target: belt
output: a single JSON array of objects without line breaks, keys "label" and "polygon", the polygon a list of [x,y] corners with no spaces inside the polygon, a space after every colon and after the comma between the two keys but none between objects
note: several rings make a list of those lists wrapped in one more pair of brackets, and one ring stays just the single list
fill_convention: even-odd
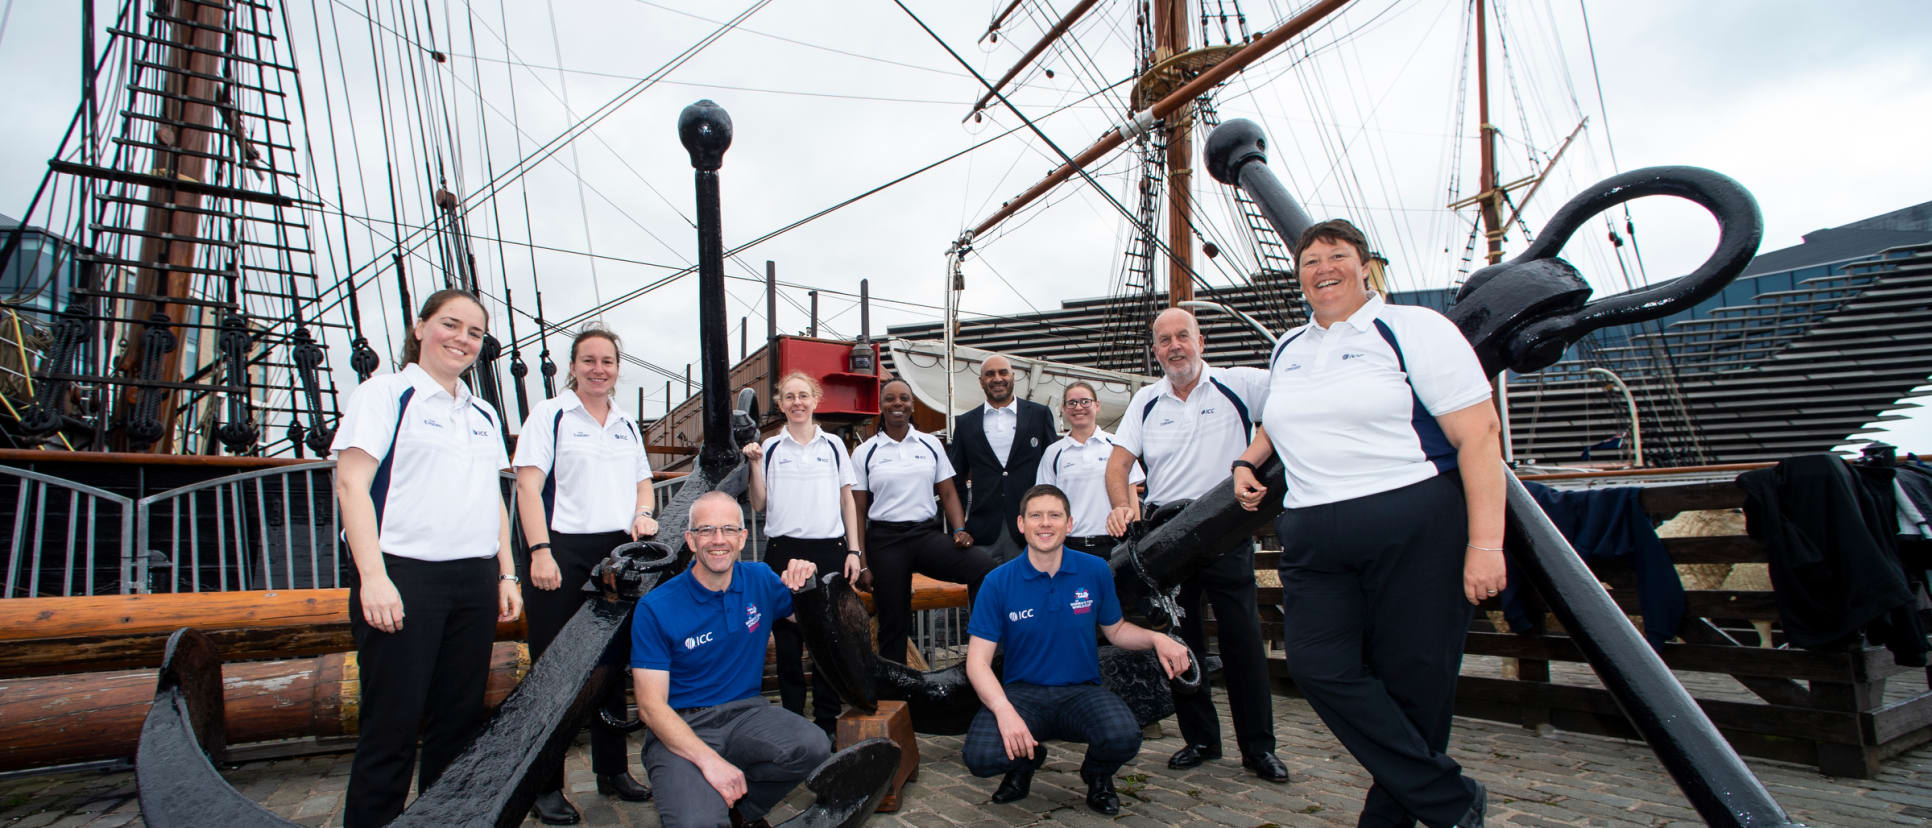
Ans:
[{"label": "belt", "polygon": [[1068,536],[1065,541],[1068,545],[1085,547],[1116,543],[1120,540],[1110,535],[1098,535],[1094,536]]},{"label": "belt", "polygon": [[911,521],[894,521],[872,520],[868,521],[868,526],[894,530],[911,530],[932,527],[931,519]]}]

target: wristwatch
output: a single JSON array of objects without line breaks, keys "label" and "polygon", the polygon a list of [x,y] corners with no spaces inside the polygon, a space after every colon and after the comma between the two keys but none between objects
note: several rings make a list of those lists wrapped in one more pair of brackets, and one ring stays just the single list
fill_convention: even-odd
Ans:
[{"label": "wristwatch", "polygon": [[501,581],[506,581],[515,584],[520,584],[520,577],[514,574],[500,574],[499,579]]},{"label": "wristwatch", "polygon": [[1252,472],[1258,474],[1258,468],[1252,463],[1243,459],[1237,459],[1231,464],[1230,473],[1236,468],[1246,468]]}]

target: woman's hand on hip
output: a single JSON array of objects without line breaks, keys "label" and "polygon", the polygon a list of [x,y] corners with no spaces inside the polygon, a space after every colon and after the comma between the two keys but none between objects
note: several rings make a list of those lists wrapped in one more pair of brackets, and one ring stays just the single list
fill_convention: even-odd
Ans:
[{"label": "woman's hand on hip", "polygon": [[550,550],[545,549],[531,554],[530,573],[530,581],[533,586],[547,591],[558,589],[561,585],[561,573]]},{"label": "woman's hand on hip", "polygon": [[1507,586],[1506,566],[1503,553],[1499,550],[1479,549],[1472,546],[1465,548],[1464,585],[1466,598],[1473,606],[1497,595]]},{"label": "woman's hand on hip", "polygon": [[398,633],[404,625],[404,606],[398,590],[387,577],[378,579],[365,579],[359,588],[361,609],[364,620],[377,630],[387,633]]}]

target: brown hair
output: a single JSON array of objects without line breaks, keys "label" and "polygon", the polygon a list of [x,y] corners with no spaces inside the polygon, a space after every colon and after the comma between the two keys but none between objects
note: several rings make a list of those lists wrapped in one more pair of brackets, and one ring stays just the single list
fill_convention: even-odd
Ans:
[{"label": "brown hair", "polygon": [[1313,225],[1306,229],[1296,241],[1294,249],[1295,266],[1299,268],[1299,258],[1308,246],[1317,241],[1325,241],[1331,243],[1347,243],[1355,248],[1362,263],[1366,267],[1371,258],[1366,239],[1362,231],[1345,219],[1330,219]]},{"label": "brown hair", "polygon": [[814,398],[822,398],[823,394],[822,388],[818,381],[810,375],[802,371],[794,371],[785,374],[781,377],[775,387],[781,396],[786,385],[794,380],[799,380],[804,382],[810,390]]},{"label": "brown hair", "polygon": [[[590,339],[599,338],[607,340],[612,346],[614,351],[621,356],[621,343],[617,335],[611,331],[593,324],[582,329],[573,339],[570,350],[570,363],[574,365],[581,344]],[[574,391],[577,385],[574,373],[567,371],[566,382],[566,387]]]},{"label": "brown hair", "polygon": [[[428,321],[449,302],[458,298],[465,299],[475,304],[481,309],[483,305],[475,295],[461,289],[444,289],[431,294],[424,302],[415,321],[406,328],[400,361],[405,365],[418,362],[420,357],[420,343],[413,330],[415,324]],[[487,330],[487,311],[485,317],[485,325]]]},{"label": "brown hair", "polygon": [[1071,511],[1070,500],[1063,490],[1051,484],[1037,484],[1025,490],[1020,501],[1020,511],[1023,516],[1032,500],[1042,497],[1053,497],[1059,499],[1064,508],[1070,515]]},{"label": "brown hair", "polygon": [[1062,395],[1063,404],[1066,398],[1066,393],[1070,393],[1074,388],[1083,388],[1088,391],[1091,398],[1097,403],[1098,397],[1096,389],[1088,382],[1084,380],[1077,380],[1068,384]]}]

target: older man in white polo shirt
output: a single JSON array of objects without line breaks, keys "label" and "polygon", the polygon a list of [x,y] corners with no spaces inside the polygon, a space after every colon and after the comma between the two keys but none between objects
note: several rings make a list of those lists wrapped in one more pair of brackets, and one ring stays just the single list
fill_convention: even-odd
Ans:
[{"label": "older man in white polo shirt", "polygon": [[[1254,368],[1214,368],[1202,360],[1203,339],[1196,318],[1185,309],[1171,308],[1158,315],[1152,324],[1153,348],[1165,377],[1135,394],[1119,424],[1105,479],[1112,508],[1106,524],[1109,533],[1120,537],[1139,516],[1130,505],[1129,472],[1137,460],[1145,464],[1148,488],[1145,500],[1151,506],[1198,497],[1229,477],[1232,462],[1245,450],[1262,415],[1268,392],[1268,372]],[[1244,767],[1265,781],[1289,782],[1287,767],[1276,757],[1271,698],[1257,610],[1252,541],[1229,550],[1211,566],[1182,585],[1177,599],[1185,617],[1179,620],[1182,637],[1197,655],[1207,653],[1202,598],[1214,609],[1232,720]],[[1208,685],[1198,693],[1174,699],[1185,746],[1169,759],[1169,768],[1188,769],[1222,756],[1221,733]]]}]

